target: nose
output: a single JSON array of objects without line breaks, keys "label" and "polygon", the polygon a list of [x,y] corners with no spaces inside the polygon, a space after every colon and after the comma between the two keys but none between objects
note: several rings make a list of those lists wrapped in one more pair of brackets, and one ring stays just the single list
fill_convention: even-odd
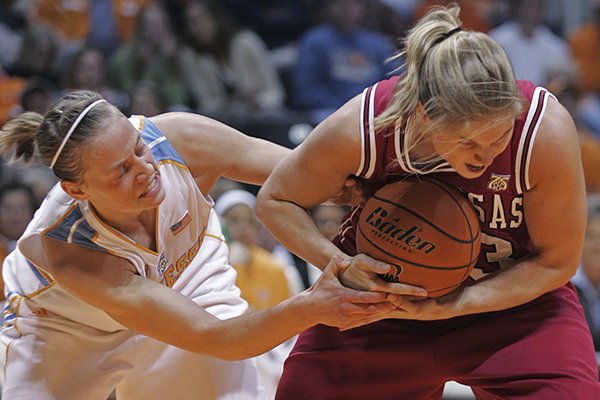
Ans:
[{"label": "nose", "polygon": [[148,177],[154,173],[154,166],[146,160],[143,158],[139,158],[138,157],[136,165],[137,164],[138,173],[136,176],[136,180],[139,182],[144,183],[147,181]]},{"label": "nose", "polygon": [[476,161],[484,165],[490,165],[492,161],[495,156],[494,152],[491,146],[486,148],[483,148],[476,153],[475,156]]}]

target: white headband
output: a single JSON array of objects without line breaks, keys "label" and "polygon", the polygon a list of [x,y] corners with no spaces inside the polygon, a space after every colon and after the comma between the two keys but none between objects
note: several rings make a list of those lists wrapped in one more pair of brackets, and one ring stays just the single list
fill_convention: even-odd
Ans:
[{"label": "white headband", "polygon": [[50,167],[52,169],[57,161],[64,147],[78,125],[90,110],[98,104],[107,101],[103,99],[100,99],[95,101],[86,107],[79,115],[65,136],[62,142],[54,156],[51,162]]}]

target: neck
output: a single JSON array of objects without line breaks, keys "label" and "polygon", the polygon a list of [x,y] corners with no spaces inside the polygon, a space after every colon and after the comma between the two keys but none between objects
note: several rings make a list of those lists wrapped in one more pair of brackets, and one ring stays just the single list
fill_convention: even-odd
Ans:
[{"label": "neck", "polygon": [[102,210],[99,209],[90,203],[90,206],[101,221],[112,227],[136,242],[138,244],[149,249],[154,250],[156,246],[155,240],[156,228],[157,209],[152,209],[143,211],[136,214]]}]

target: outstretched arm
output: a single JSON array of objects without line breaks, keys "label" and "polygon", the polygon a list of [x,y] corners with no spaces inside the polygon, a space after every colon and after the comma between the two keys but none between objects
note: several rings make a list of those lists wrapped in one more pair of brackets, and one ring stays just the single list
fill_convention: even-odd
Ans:
[{"label": "outstretched arm", "polygon": [[196,114],[175,112],[159,115],[151,119],[169,140],[183,158],[203,193],[208,193],[218,178],[222,176],[238,181],[258,185],[262,184],[280,160],[282,160],[291,150],[266,140],[249,136],[227,125],[213,119]]},{"label": "outstretched arm", "polygon": [[[189,351],[227,359],[241,359],[261,354],[313,325],[321,323],[346,329],[375,321],[384,317],[394,306],[385,301],[385,294],[356,291],[343,287],[337,279],[338,272],[347,266],[341,258],[334,259],[313,287],[269,309],[250,313],[226,320],[219,320],[190,299],[167,287],[137,275],[131,264],[124,259],[71,245],[49,238],[44,238],[44,246],[51,268],[51,273],[57,282],[68,292],[103,311],[127,328]],[[85,260],[85,263],[74,263],[73,260]]]}]

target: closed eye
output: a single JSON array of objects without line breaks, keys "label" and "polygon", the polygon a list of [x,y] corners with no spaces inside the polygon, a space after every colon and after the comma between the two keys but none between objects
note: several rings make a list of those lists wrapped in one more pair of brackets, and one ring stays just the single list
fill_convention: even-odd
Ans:
[{"label": "closed eye", "polygon": [[135,152],[136,156],[140,157],[144,155],[147,151],[149,148],[145,142],[141,141],[140,140],[140,145],[137,147]]}]

